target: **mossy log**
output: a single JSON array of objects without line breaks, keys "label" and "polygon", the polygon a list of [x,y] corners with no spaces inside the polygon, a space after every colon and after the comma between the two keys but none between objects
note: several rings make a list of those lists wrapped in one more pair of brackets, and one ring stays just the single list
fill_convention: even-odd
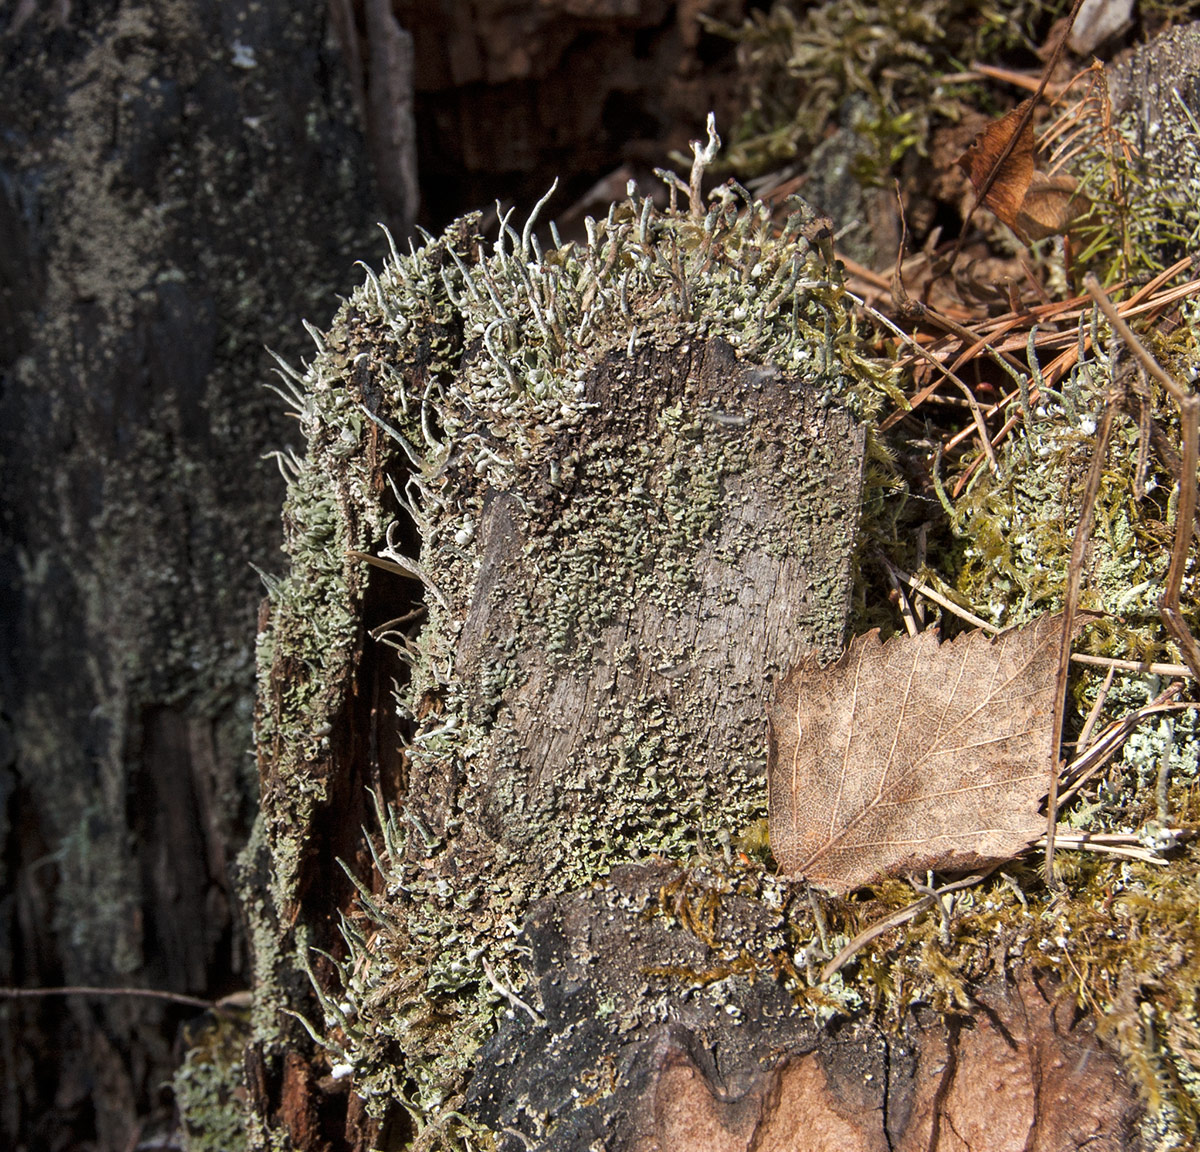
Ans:
[{"label": "mossy log", "polygon": [[[821,224],[800,208],[777,235],[766,208],[732,194],[706,211],[661,211],[639,194],[589,226],[588,243],[541,250],[531,224],[485,245],[469,218],[408,256],[397,254],[347,302],[304,373],[283,370],[309,449],[295,465],[286,516],[294,568],[273,590],[260,637],[259,763],[263,787],[259,885],[248,890],[257,946],[256,1039],[248,1062],[254,1135],[261,1147],[627,1149],[932,1147],[940,1124],[1020,1134],[1017,1146],[1122,1148],[1138,1111],[1110,1055],[1055,1000],[1053,982],[1004,963],[958,1012],[989,1034],[963,1043],[964,1022],[909,1005],[884,1029],[864,994],[837,976],[821,985],[810,968],[847,922],[836,906],[772,875],[753,845],[765,808],[765,704],[772,677],[805,650],[831,656],[841,645],[850,607],[867,438],[864,419],[889,381],[886,368],[863,357],[836,270],[821,254]],[[1101,1109],[1074,1108],[1047,1068],[1084,1066]],[[998,1058],[1006,1050],[1003,1115],[969,1089]]]}]

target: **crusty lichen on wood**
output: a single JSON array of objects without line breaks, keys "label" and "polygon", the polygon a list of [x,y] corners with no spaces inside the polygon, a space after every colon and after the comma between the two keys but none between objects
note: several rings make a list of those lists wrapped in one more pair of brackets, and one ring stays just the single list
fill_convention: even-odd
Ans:
[{"label": "crusty lichen on wood", "polygon": [[[711,203],[663,210],[638,192],[588,227],[588,241],[541,249],[532,220],[519,232],[504,218],[495,242],[484,243],[470,218],[373,272],[343,308],[304,373],[283,372],[307,439],[307,457],[294,460],[287,512],[293,571],[276,585],[260,647],[259,755],[276,916],[304,928],[260,975],[259,1036],[269,1048],[278,1034],[280,1005],[302,1007],[293,976],[311,966],[326,1018],[307,1022],[331,1051],[331,1063],[380,1116],[402,1102],[422,1124],[453,1100],[472,1056],[508,1005],[502,990],[518,979],[515,930],[535,900],[595,883],[620,861],[720,853],[764,812],[762,714],[769,674],[812,647],[832,656],[844,639],[861,484],[862,415],[889,383],[887,369],[865,358],[834,267],[821,255],[812,218],[799,204],[779,235],[767,208],[729,187]],[[351,844],[341,849],[361,886],[340,939],[303,916],[316,854],[330,851],[327,810],[343,798],[390,832],[371,858]],[[388,708],[398,712],[406,743],[395,773],[380,769],[365,731]],[[393,691],[367,715],[352,700],[385,643],[399,656]],[[343,774],[349,747],[361,748],[351,800]],[[365,785],[382,797],[377,819],[362,804]],[[257,932],[278,939],[281,925],[268,913]],[[310,939],[343,960],[308,955]],[[373,595],[390,609],[363,620]]]}]

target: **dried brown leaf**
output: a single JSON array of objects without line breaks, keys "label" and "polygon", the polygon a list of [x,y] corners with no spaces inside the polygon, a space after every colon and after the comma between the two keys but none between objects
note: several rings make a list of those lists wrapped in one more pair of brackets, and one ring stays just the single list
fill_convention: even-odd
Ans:
[{"label": "dried brown leaf", "polygon": [[844,892],[885,874],[972,870],[1017,856],[1045,830],[1037,808],[1047,789],[1061,616],[1044,616],[1024,628],[1011,630],[992,640],[977,630],[940,645],[932,632],[880,642],[877,630],[855,639],[839,660],[823,669],[812,659],[795,666],[777,687],[769,722],[769,831],[772,850],[783,874],[802,876],[834,892]]},{"label": "dried brown leaf", "polygon": [[[967,174],[982,203],[1027,242],[1067,233],[1090,208],[1090,202],[1078,189],[1078,182],[1068,174],[1051,175],[1037,171],[1034,158],[1035,144],[1032,120],[1025,117],[1032,100],[1026,100],[1004,116],[986,127],[956,162]],[[1009,154],[1001,160],[1003,153],[1015,135],[1016,140]]]},{"label": "dried brown leaf", "polygon": [[1001,164],[1001,156],[1016,133],[1031,103],[1031,99],[1023,102],[1000,119],[989,124],[979,134],[957,162],[966,172],[977,194],[987,188],[981,202],[1006,224],[1013,226],[1035,172],[1033,121],[1028,120],[1008,155]]}]

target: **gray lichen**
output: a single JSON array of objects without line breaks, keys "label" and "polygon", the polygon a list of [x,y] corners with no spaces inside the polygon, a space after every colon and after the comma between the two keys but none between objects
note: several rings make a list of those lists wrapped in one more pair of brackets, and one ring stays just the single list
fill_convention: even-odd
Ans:
[{"label": "gray lichen", "polygon": [[[381,840],[371,841],[378,881],[357,877],[358,899],[320,963],[297,931],[292,958],[262,952],[257,1031],[271,1043],[288,969],[310,971],[325,1019],[304,1022],[330,1053],[331,1065],[380,1116],[402,1102],[420,1127],[451,1107],[472,1057],[517,995],[519,923],[537,899],[588,887],[621,861],[718,853],[766,811],[761,731],[741,727],[720,750],[703,745],[719,702],[690,689],[682,712],[667,705],[677,679],[691,675],[697,631],[618,636],[632,604],[661,621],[688,620],[699,603],[736,609],[744,583],[737,566],[767,562],[810,575],[795,604],[761,608],[771,634],[794,635],[831,656],[842,642],[858,508],[861,435],[844,412],[869,413],[891,383],[887,368],[865,357],[835,266],[826,261],[813,217],[799,203],[779,231],[767,207],[728,185],[706,206],[693,192],[718,143],[711,128],[690,188],[672,177],[667,210],[637,192],[587,228],[587,242],[541,248],[533,215],[519,233],[504,216],[495,242],[483,244],[470,217],[404,255],[398,251],[348,299],[304,372],[281,371],[308,446],[305,459],[292,458],[286,519],[293,570],[272,587],[270,622],[260,641],[259,746],[274,903],[280,916],[294,915],[309,823],[330,797],[329,755],[363,638],[359,616],[369,575],[418,592],[419,610],[376,630],[408,671],[395,682],[395,707],[409,733],[397,802],[376,804]],[[553,774],[529,765],[522,716],[583,675],[615,701],[596,705],[594,734],[564,741]],[[724,690],[760,722],[766,677],[730,657]],[[688,559],[715,550],[716,582],[699,588]],[[777,524],[742,513],[765,485]],[[715,400],[741,379],[736,409]],[[778,660],[794,657],[797,640],[782,639]],[[269,916],[258,933],[279,938]]]},{"label": "gray lichen", "polygon": [[239,1015],[223,1014],[206,1023],[198,1033],[189,1036],[189,1051],[172,1079],[172,1086],[183,1127],[184,1148],[189,1152],[242,1152],[248,1145],[245,1116],[243,1055],[247,1038],[247,1021]]}]

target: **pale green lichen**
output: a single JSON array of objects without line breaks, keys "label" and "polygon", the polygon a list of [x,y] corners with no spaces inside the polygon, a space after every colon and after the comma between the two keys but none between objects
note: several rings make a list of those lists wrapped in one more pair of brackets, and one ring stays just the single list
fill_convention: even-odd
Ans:
[{"label": "pale green lichen", "polygon": [[[541,249],[532,220],[518,233],[504,217],[495,243],[484,247],[470,218],[407,254],[396,252],[347,302],[304,373],[283,373],[308,444],[304,460],[292,459],[287,510],[292,572],[272,587],[271,621],[260,645],[259,757],[271,768],[263,820],[276,908],[292,907],[308,821],[327,795],[321,732],[335,723],[357,642],[365,567],[348,554],[372,551],[423,595],[423,621],[379,634],[395,645],[410,674],[396,685],[396,706],[413,733],[404,758],[412,795],[379,815],[384,844],[372,846],[385,891],[359,887],[360,911],[343,924],[344,957],[326,957],[336,989],[312,973],[324,1019],[306,1022],[376,1115],[403,1104],[421,1126],[449,1107],[474,1051],[512,1004],[503,990],[517,977],[516,928],[534,900],[597,881],[616,863],[656,852],[678,859],[725,844],[766,810],[761,733],[748,733],[729,749],[729,784],[721,787],[684,768],[712,704],[676,715],[645,694],[597,713],[605,740],[572,751],[558,790],[526,786],[505,695],[527,675],[522,649],[539,642],[550,668],[586,667],[610,619],[630,600],[683,611],[696,591],[685,559],[716,529],[726,488],[748,469],[750,429],[742,416],[684,403],[662,407],[645,449],[628,453],[621,431],[591,437],[577,454],[558,448],[594,411],[585,383],[602,361],[620,366],[622,357],[684,355],[717,339],[766,375],[802,378],[833,405],[870,413],[891,384],[889,368],[865,357],[837,271],[806,238],[813,219],[799,203],[779,234],[768,209],[731,185],[712,199],[662,211],[638,192],[588,227],[588,242]],[[555,546],[518,555],[537,574],[525,600],[512,602],[513,639],[486,651],[469,692],[455,666],[485,550],[477,535],[501,500]],[[800,542],[820,531],[846,566],[853,546],[857,489],[836,495],[853,501],[849,515],[824,512],[801,437],[783,447],[773,485]],[[498,829],[485,866],[460,817],[431,828],[423,814],[426,790],[454,782],[471,826],[490,819]],[[813,568],[813,640],[831,655],[840,643],[844,604]],[[612,675],[642,659],[669,673],[688,653],[668,644],[650,654],[632,642],[613,649]],[[734,519],[722,538],[722,561],[734,569],[746,548],[766,546],[757,527]],[[304,933],[297,933],[295,964],[308,970]],[[277,961],[259,980],[276,987],[285,974]],[[277,1025],[263,1010],[255,1022],[268,1041]],[[713,133],[697,163],[716,152]]]},{"label": "pale green lichen", "polygon": [[197,1034],[190,1036],[188,1052],[172,1079],[172,1086],[182,1125],[183,1148],[188,1152],[243,1152],[248,1146],[245,1113],[243,1058],[249,1030],[247,1022],[240,1014],[224,1012],[205,1024]]},{"label": "pale green lichen", "polygon": [[[860,956],[853,986],[869,990],[898,1023],[905,1006],[920,999],[949,1012],[965,1009],[970,983],[994,962],[993,943],[1003,937],[1013,957],[1031,957],[1062,980],[1122,1054],[1149,1109],[1143,1132],[1148,1147],[1191,1147],[1197,1135],[1200,1014],[1194,850],[1184,846],[1197,818],[1195,712],[1152,719],[1130,738],[1107,775],[1087,788],[1061,818],[1070,827],[1135,834],[1170,858],[1157,865],[1107,862],[1060,851],[1068,894],[1054,896],[1021,864],[1012,870],[1022,896],[998,880],[958,900],[948,933],[932,918]],[[1097,423],[1118,379],[1130,390],[1140,385],[1095,311],[1079,319],[1079,359],[1056,393],[1045,389],[1031,335],[1028,366],[1003,417],[1016,416],[1016,426],[1001,443],[996,474],[972,451],[939,468],[944,520],[925,498],[908,493],[888,460],[868,483],[863,535],[874,544],[977,613],[1007,626],[1061,607]],[[1115,120],[1103,80],[1094,76],[1088,98],[1065,112],[1069,132],[1062,147],[1094,208],[1075,240],[1070,271],[1050,242],[1033,254],[1060,292],[1090,267],[1105,284],[1147,278],[1195,247],[1200,221],[1194,112],[1170,86],[1185,79],[1182,68],[1159,68],[1163,100],[1149,100],[1137,69],[1124,114]],[[758,100],[745,123],[736,162],[743,173],[783,162],[837,118],[850,91],[881,112],[877,125],[859,116],[852,126],[868,143],[855,178],[868,184],[897,163],[888,141],[919,148],[928,130],[937,75],[916,76],[910,62],[893,53],[895,29],[883,18],[834,44],[828,41],[833,19],[851,29],[871,7],[826,5],[801,17],[780,5],[738,34]],[[1176,482],[1131,418],[1118,417],[1096,505],[1094,536],[1085,561],[1083,606],[1106,614],[1089,628],[1079,646],[1090,653],[1126,659],[1180,661],[1158,614],[1176,519]],[[1181,381],[1194,380],[1200,360],[1196,301],[1181,301],[1175,329],[1142,332],[1161,363]],[[1117,676],[1100,723],[1146,703],[1164,684],[1154,677]],[[1175,403],[1152,383],[1146,401],[1163,440],[1178,450],[1181,434]],[[1083,716],[1094,701],[1103,676],[1087,670],[1073,678],[1073,695]],[[1180,587],[1184,613],[1194,632],[1200,627],[1194,558]],[[897,628],[894,614],[864,595],[855,623]],[[911,890],[882,888],[883,910],[913,901]],[[900,458],[913,451],[910,433],[888,439]],[[923,88],[917,123],[904,121],[912,94]],[[829,69],[812,51],[824,41],[839,60]],[[891,89],[879,81],[878,55],[891,67]],[[959,496],[947,493],[969,468],[974,473]],[[1176,34],[1182,54],[1195,29]],[[918,41],[936,53],[934,38],[919,33]],[[1143,49],[1152,69],[1160,46]],[[1126,145],[1141,138],[1146,155]]]}]

